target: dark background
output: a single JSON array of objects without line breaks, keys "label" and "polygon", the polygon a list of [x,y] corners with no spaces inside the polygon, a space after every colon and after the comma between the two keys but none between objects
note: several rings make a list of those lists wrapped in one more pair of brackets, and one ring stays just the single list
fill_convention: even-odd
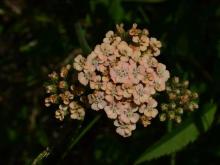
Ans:
[{"label": "dark background", "polygon": [[[86,32],[86,38],[91,48],[101,41],[107,31],[115,28],[115,24],[123,22],[126,28],[130,28],[135,21],[142,28],[148,28],[151,35],[162,41],[163,46],[161,56],[158,58],[166,64],[172,75],[178,75],[182,78],[190,80],[191,87],[200,93],[200,106],[211,100],[219,104],[220,85],[220,0],[214,0],[89,0],[44,0],[0,0],[0,107],[0,149],[1,155],[0,164],[30,164],[37,155],[48,146],[59,143],[69,135],[68,131],[76,128],[77,121],[58,122],[54,117],[54,110],[43,107],[45,94],[43,85],[47,78],[47,74],[58,68],[62,63],[74,50],[80,48],[74,28],[75,23],[79,21]],[[156,119],[151,126],[145,129],[139,126],[132,137],[124,139],[116,134],[111,121],[110,122],[104,115],[82,139],[60,164],[103,164],[126,165],[130,164],[151,144],[159,139],[166,132],[165,126]],[[176,165],[199,165],[203,164],[214,165],[220,164],[220,121],[219,112],[217,112],[215,120],[210,130],[196,141],[177,153],[176,160]],[[163,157],[144,164],[169,164],[169,157]],[[92,113],[86,116],[86,123],[97,113]],[[48,161],[43,161],[44,165],[56,160],[52,158]]]}]

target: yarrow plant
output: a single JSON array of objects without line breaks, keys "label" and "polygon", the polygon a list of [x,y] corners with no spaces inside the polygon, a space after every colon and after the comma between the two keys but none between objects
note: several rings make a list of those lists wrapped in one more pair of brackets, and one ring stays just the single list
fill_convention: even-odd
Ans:
[{"label": "yarrow plant", "polygon": [[[90,54],[86,55],[79,54],[74,60],[73,66],[68,65],[62,69],[59,76],[54,72],[48,76],[53,80],[51,84],[46,86],[47,90],[51,95],[45,99],[45,105],[49,106],[54,103],[57,103],[59,108],[55,113],[56,118],[63,120],[68,113],[72,119],[76,119],[83,120],[85,113],[85,109],[84,105],[88,102],[92,110],[105,112],[108,118],[113,120],[116,127],[116,132],[123,137],[127,137],[132,135],[132,131],[136,129],[137,122],[140,121],[144,127],[150,125],[152,120],[159,114],[157,107],[158,103],[155,98],[155,95],[167,89],[166,83],[170,77],[170,73],[167,69],[165,65],[157,60],[156,57],[160,55],[161,42],[154,37],[150,37],[147,29],[138,29],[137,24],[133,24],[132,28],[127,31],[123,28],[123,25],[116,25],[116,32],[108,31],[105,36],[102,43],[95,46],[94,50]],[[77,76],[78,81],[73,83],[73,85],[69,85],[66,78],[70,70],[74,72],[73,76]],[[80,89],[84,89],[79,91],[75,100],[76,95],[74,92]],[[80,88],[75,89],[76,85]]]}]

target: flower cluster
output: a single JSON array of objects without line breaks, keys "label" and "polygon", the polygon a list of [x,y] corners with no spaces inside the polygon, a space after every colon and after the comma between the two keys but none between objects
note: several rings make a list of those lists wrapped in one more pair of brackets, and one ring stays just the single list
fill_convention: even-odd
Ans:
[{"label": "flower cluster", "polygon": [[52,105],[57,105],[57,109],[58,108],[55,112],[55,117],[61,121],[65,119],[64,118],[68,113],[70,116],[70,118],[79,120],[83,120],[84,116],[85,116],[85,112],[84,108],[80,105],[80,103],[74,100],[74,96],[79,96],[83,93],[83,89],[76,88],[74,85],[69,85],[68,82],[69,72],[71,71],[72,67],[71,65],[67,65],[63,67],[62,67],[59,74],[56,72],[52,72],[52,73],[48,75],[50,79],[50,83],[49,81],[45,87],[46,87],[46,91],[49,95],[49,96],[45,98],[45,106],[48,107]]},{"label": "flower cluster", "polygon": [[115,120],[113,124],[117,127],[116,132],[122,136],[127,137],[131,135],[133,130],[136,128],[136,123],[140,120],[145,127],[151,123],[151,119],[155,118],[158,113],[157,106],[157,102],[154,98],[155,93],[165,90],[166,86],[166,82],[170,76],[168,71],[165,65],[157,61],[156,56],[160,55],[161,42],[155,38],[149,37],[149,33],[147,29],[138,29],[135,23],[130,30],[125,31],[122,25],[117,25],[117,32],[110,31],[106,33],[106,35],[101,44],[96,46],[95,48],[86,58],[79,54],[74,60],[74,69],[78,71],[78,79],[81,84],[92,89],[92,93],[88,95],[88,101],[92,109],[96,111],[104,110],[108,118]]},{"label": "flower cluster", "polygon": [[198,108],[197,99],[198,99],[198,95],[196,92],[192,92],[192,91],[188,89],[189,83],[188,81],[184,81],[180,82],[178,77],[173,77],[167,84],[166,88],[166,92],[168,96],[169,103],[162,103],[161,106],[162,113],[160,113],[160,121],[170,120],[174,120],[178,123],[180,123],[182,120],[182,115],[186,112],[188,111],[189,112],[193,111]]}]

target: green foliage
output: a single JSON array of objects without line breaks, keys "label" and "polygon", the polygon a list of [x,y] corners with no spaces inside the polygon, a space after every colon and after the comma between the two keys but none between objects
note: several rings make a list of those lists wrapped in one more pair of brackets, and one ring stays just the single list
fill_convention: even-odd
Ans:
[{"label": "green foliage", "polygon": [[[157,142],[151,146],[136,160],[135,164],[139,164],[145,161],[148,161],[162,156],[171,154],[180,150],[191,142],[195,141],[201,133],[202,132],[207,131],[208,129],[211,125],[214,119],[215,113],[217,109],[216,105],[212,103],[206,104],[200,113],[196,114],[187,120],[176,128],[171,132],[165,135]],[[198,120],[200,124],[198,127]]]},{"label": "green foliage", "polygon": [[[215,103],[219,105],[220,85],[220,21],[220,9],[219,0],[201,1],[192,0],[188,1],[182,0],[92,0],[82,0],[78,1],[70,0],[50,0],[44,1],[28,0],[1,0],[0,5],[0,83],[0,103],[1,107],[0,118],[1,149],[2,157],[0,164],[29,164],[47,146],[59,143],[69,130],[76,131],[76,121],[70,124],[59,122],[54,119],[54,113],[52,109],[48,110],[43,106],[44,91],[42,86],[50,72],[69,62],[78,50],[79,46],[86,52],[90,52],[87,45],[94,46],[103,39],[105,32],[114,28],[115,23],[124,23],[125,27],[129,27],[135,22],[142,28],[147,28],[151,34],[161,40],[163,45],[160,58],[167,66],[172,75],[179,75],[189,80],[194,89],[200,94],[201,107],[206,100],[213,99]],[[102,164],[109,165],[113,164],[122,165],[131,164],[147,146],[155,142],[155,137],[159,138],[165,133],[155,121],[145,129],[137,129],[132,137],[126,139],[118,137],[114,129],[106,118],[101,118],[100,123],[93,126],[92,131],[88,131],[74,148],[61,164]],[[220,156],[219,152],[220,146],[219,111],[215,116],[216,123],[212,124],[212,129],[196,141],[187,151],[183,150],[184,154],[178,155],[177,159],[181,159],[180,164],[192,164],[192,159],[197,163],[193,165],[210,164],[211,159],[213,165],[218,165]],[[202,120],[197,120],[196,125],[189,125],[189,128],[198,128],[202,132],[204,126]],[[154,165],[166,163],[163,158],[157,159],[149,163]],[[92,121],[93,116],[89,114],[85,120]],[[198,129],[191,135],[199,137]],[[82,28],[75,28],[75,24],[79,22]],[[88,44],[85,39],[85,34],[88,41]]]}]

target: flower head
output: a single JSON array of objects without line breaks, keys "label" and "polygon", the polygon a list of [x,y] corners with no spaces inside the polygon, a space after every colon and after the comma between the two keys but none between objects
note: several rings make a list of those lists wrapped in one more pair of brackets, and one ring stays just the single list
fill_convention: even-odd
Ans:
[{"label": "flower head", "polygon": [[85,59],[80,56],[75,60],[78,72],[78,79],[81,84],[88,87],[92,92],[88,95],[88,99],[91,109],[98,111],[103,108],[108,118],[115,120],[116,132],[125,137],[130,136],[132,132],[136,127],[136,123],[141,120],[144,126],[149,125],[151,120],[156,117],[158,112],[156,108],[157,102],[153,98],[155,93],[161,91],[165,90],[165,84],[169,77],[169,72],[164,64],[158,62],[156,58],[154,58],[160,54],[161,43],[156,38],[150,37],[147,29],[140,30],[142,29],[137,28],[137,24],[133,24],[132,28],[127,31],[123,28],[123,25],[116,25],[117,32],[109,31],[106,34],[101,44],[96,45],[94,49]]}]

